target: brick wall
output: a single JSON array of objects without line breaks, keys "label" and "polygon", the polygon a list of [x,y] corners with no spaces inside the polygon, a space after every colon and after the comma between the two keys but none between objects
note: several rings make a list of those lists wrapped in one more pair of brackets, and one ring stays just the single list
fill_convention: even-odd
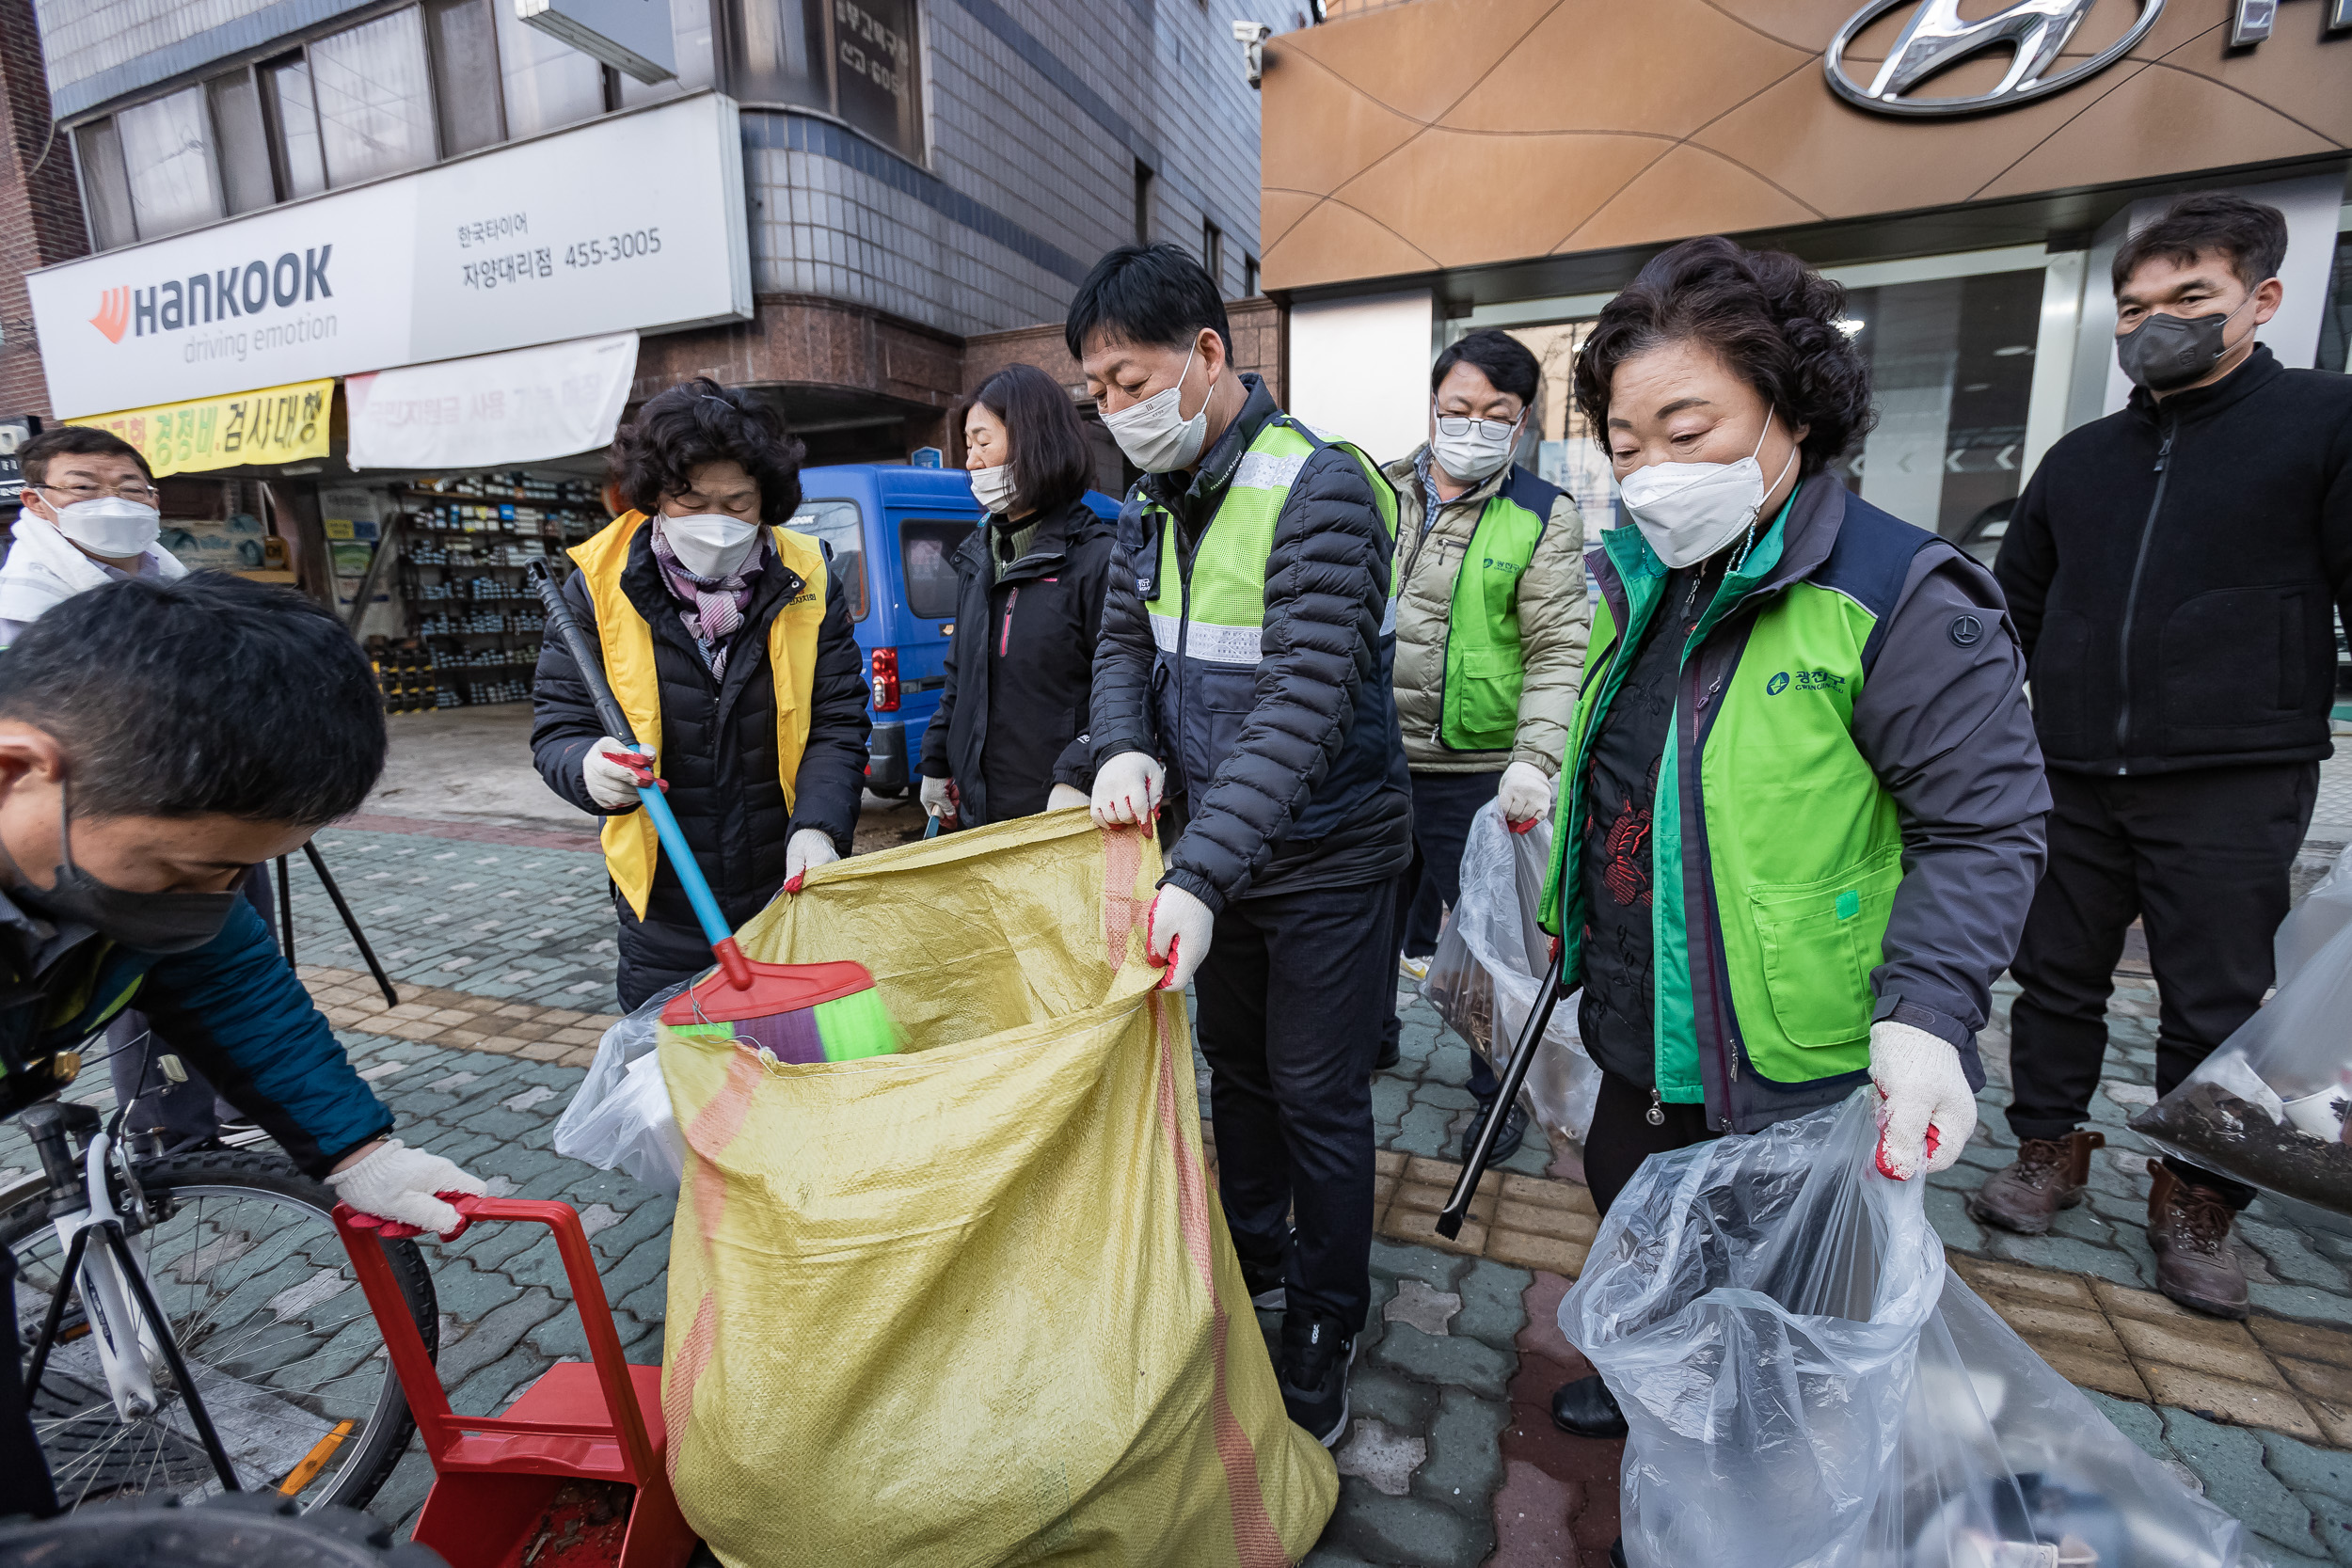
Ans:
[{"label": "brick wall", "polygon": [[87,253],[87,230],[74,179],[71,150],[62,133],[50,140],[50,101],[32,0],[0,0],[0,416],[32,413],[48,416],[50,408],[24,276],[26,271]]}]

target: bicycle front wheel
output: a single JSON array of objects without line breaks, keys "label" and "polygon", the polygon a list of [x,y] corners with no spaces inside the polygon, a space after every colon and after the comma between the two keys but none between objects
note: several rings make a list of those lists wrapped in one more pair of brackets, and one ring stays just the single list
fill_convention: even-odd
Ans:
[{"label": "bicycle front wheel", "polygon": [[[364,1505],[397,1464],[414,1427],[381,1337],[331,1218],[334,1195],[276,1153],[240,1148],[167,1156],[133,1166],[145,1198],[145,1223],[132,1238],[205,1408],[246,1491],[274,1490],[309,1508]],[[159,1398],[155,1411],[126,1421],[111,1400],[78,1294],[72,1298],[39,1388],[29,1391],[31,1417],[62,1508],[129,1497],[199,1498],[222,1490],[180,1392],[161,1364],[151,1373]],[[0,1242],[14,1254],[17,1328],[27,1364],[65,1260],[42,1196],[0,1214]],[[437,1319],[429,1274],[413,1243],[387,1243],[385,1250],[428,1351],[437,1351]]]}]

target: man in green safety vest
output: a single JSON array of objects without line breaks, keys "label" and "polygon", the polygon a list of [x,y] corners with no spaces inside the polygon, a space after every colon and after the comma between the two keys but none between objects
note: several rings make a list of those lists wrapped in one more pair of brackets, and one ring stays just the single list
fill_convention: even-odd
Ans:
[{"label": "man in green safety vest", "polygon": [[[1406,973],[1421,979],[1437,947],[1445,911],[1459,899],[1459,869],[1472,817],[1496,799],[1512,830],[1524,832],[1549,813],[1577,695],[1589,626],[1581,518],[1573,499],[1512,461],[1528,432],[1541,375],[1534,354],[1502,331],[1470,333],[1442,351],[1431,371],[1430,440],[1385,469],[1400,497],[1399,585],[1394,689],[1411,782],[1414,857],[1397,888],[1399,937]],[[1493,1111],[1499,1088],[1489,1061],[1472,1053],[1468,1086],[1479,1104],[1463,1134],[1466,1158]],[[1508,1106],[1490,1158],[1501,1162],[1520,1147],[1526,1113]],[[1400,1029],[1391,1005],[1376,1067],[1396,1065]]]},{"label": "man in green safety vest", "polygon": [[1093,816],[1104,825],[1158,820],[1168,867],[1147,920],[1147,949],[1170,989],[1195,982],[1200,1047],[1210,1065],[1223,1211],[1254,1302],[1286,1312],[1277,1375],[1291,1419],[1330,1446],[1346,1431],[1352,1342],[1367,1319],[1374,1173],[1370,1070],[1394,983],[1393,880],[1410,860],[1408,784],[1392,694],[1394,494],[1369,457],[1283,415],[1260,377],[1236,371],[1216,284],[1185,252],[1166,245],[1113,249],[1083,282],[1068,314],[1066,341],[1115,439],[1144,475],[1121,512],[1092,680]]}]

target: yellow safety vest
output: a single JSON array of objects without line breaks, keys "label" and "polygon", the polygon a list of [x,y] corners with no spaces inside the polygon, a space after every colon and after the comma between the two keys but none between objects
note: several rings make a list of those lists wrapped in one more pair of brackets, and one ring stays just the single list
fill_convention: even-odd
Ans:
[{"label": "yellow safety vest", "polygon": [[[631,542],[645,515],[631,510],[568,553],[582,572],[594,608],[606,680],[638,738],[660,744],[661,720],[652,628],[628,598],[621,582]],[[771,529],[783,566],[802,578],[806,587],[781,608],[769,625],[768,650],[774,686],[780,778],[787,810],[794,800],[797,771],[810,729],[810,696],[828,580],[825,560],[817,540],[781,528]],[[644,811],[607,816],[600,838],[612,879],[641,921],[644,916],[659,854],[658,833]]]}]

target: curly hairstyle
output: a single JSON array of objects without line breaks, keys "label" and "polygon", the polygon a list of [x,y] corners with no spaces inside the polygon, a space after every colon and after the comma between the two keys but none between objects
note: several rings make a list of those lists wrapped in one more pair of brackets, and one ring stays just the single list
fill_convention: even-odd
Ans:
[{"label": "curly hairstyle", "polygon": [[1613,372],[1629,359],[1666,344],[1687,341],[1704,344],[1779,411],[1791,427],[1810,427],[1801,446],[1800,473],[1811,476],[1846,452],[1875,422],[1868,365],[1841,325],[1846,292],[1791,255],[1745,249],[1724,237],[1708,236],[1682,242],[1653,258],[1628,287],[1606,305],[1574,364],[1574,394],[1579,407],[1597,432],[1605,431]]},{"label": "curly hairstyle", "polygon": [[759,484],[763,522],[782,527],[797,513],[802,499],[800,470],[806,452],[803,444],[786,430],[780,418],[747,392],[723,388],[707,377],[696,377],[658,393],[642,406],[635,420],[618,431],[609,459],[612,483],[628,505],[651,516],[664,499],[690,491],[694,470],[712,462],[734,460]]}]

